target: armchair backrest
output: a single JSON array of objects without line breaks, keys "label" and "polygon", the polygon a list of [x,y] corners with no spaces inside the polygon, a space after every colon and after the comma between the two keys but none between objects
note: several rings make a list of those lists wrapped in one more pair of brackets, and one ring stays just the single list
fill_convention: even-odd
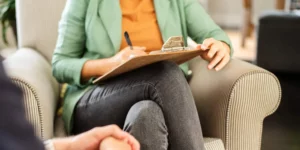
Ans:
[{"label": "armchair backrest", "polygon": [[[61,17],[65,4],[67,0],[16,0],[17,21],[18,33],[18,48],[32,48],[36,50],[46,58],[50,63],[52,56],[54,50],[58,34],[58,23]],[[188,38],[188,46],[195,46],[195,42]]]},{"label": "armchair backrest", "polygon": [[18,45],[20,49],[24,47],[36,49],[38,51],[39,51],[50,63],[55,46],[58,33],[58,23],[61,17],[62,12],[66,2],[66,0],[16,0],[17,19],[18,33]]}]

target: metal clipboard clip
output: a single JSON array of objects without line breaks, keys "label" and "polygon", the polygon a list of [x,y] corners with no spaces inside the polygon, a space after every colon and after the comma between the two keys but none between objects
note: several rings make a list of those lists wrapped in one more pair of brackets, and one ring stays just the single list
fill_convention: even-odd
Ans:
[{"label": "metal clipboard clip", "polygon": [[190,48],[189,47],[185,47],[184,44],[183,37],[181,36],[174,36],[172,37],[171,37],[166,41],[162,47],[161,51],[164,52],[170,52],[179,51],[190,50]]}]

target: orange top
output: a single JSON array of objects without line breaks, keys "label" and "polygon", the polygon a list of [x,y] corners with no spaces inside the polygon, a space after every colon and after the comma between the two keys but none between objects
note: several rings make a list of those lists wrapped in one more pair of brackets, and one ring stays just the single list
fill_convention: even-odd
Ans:
[{"label": "orange top", "polygon": [[153,0],[120,0],[120,3],[122,11],[122,37],[121,50],[126,47],[128,46],[124,37],[124,32],[126,31],[128,32],[133,45],[134,46],[142,46],[146,47],[147,51],[160,50],[163,44],[163,42],[159,27],[157,21],[154,7]]}]

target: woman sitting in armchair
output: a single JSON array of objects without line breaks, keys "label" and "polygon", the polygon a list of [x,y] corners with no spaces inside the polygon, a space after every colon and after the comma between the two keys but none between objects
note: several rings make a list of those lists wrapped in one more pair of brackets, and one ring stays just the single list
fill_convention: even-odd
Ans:
[{"label": "woman sitting in armchair", "polygon": [[[146,55],[153,50],[159,50],[167,39],[172,36],[179,36],[190,37],[199,44],[197,48],[203,50],[201,57],[210,62],[208,68],[218,70],[222,69],[230,60],[231,46],[229,38],[212,20],[200,5],[198,0],[68,0],[60,22],[58,39],[52,62],[53,68],[53,74],[60,83],[68,83],[68,89],[65,97],[63,117],[68,131],[73,134],[81,133],[95,127],[115,124],[127,131],[137,138],[143,150],[204,150],[204,145],[200,123],[193,97],[186,78],[188,74],[188,65],[184,64],[179,67],[171,62],[159,62],[121,75],[106,81],[102,84],[92,85],[91,80],[108,72],[132,56]],[[129,48],[123,35],[126,30],[129,34],[133,45],[133,51]]]}]

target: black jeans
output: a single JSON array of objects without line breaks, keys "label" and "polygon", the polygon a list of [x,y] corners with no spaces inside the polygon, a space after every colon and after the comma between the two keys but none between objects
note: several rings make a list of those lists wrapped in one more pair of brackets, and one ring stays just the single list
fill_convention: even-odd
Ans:
[{"label": "black jeans", "polygon": [[194,100],[188,84],[182,72],[177,65],[171,62],[159,62],[122,75],[107,81],[104,85],[99,85],[85,94],[77,104],[74,116],[74,127],[73,132],[76,134],[86,131],[94,127],[112,124],[116,124],[136,137],[141,144],[141,150],[204,150],[204,146],[202,133],[199,119]]}]

